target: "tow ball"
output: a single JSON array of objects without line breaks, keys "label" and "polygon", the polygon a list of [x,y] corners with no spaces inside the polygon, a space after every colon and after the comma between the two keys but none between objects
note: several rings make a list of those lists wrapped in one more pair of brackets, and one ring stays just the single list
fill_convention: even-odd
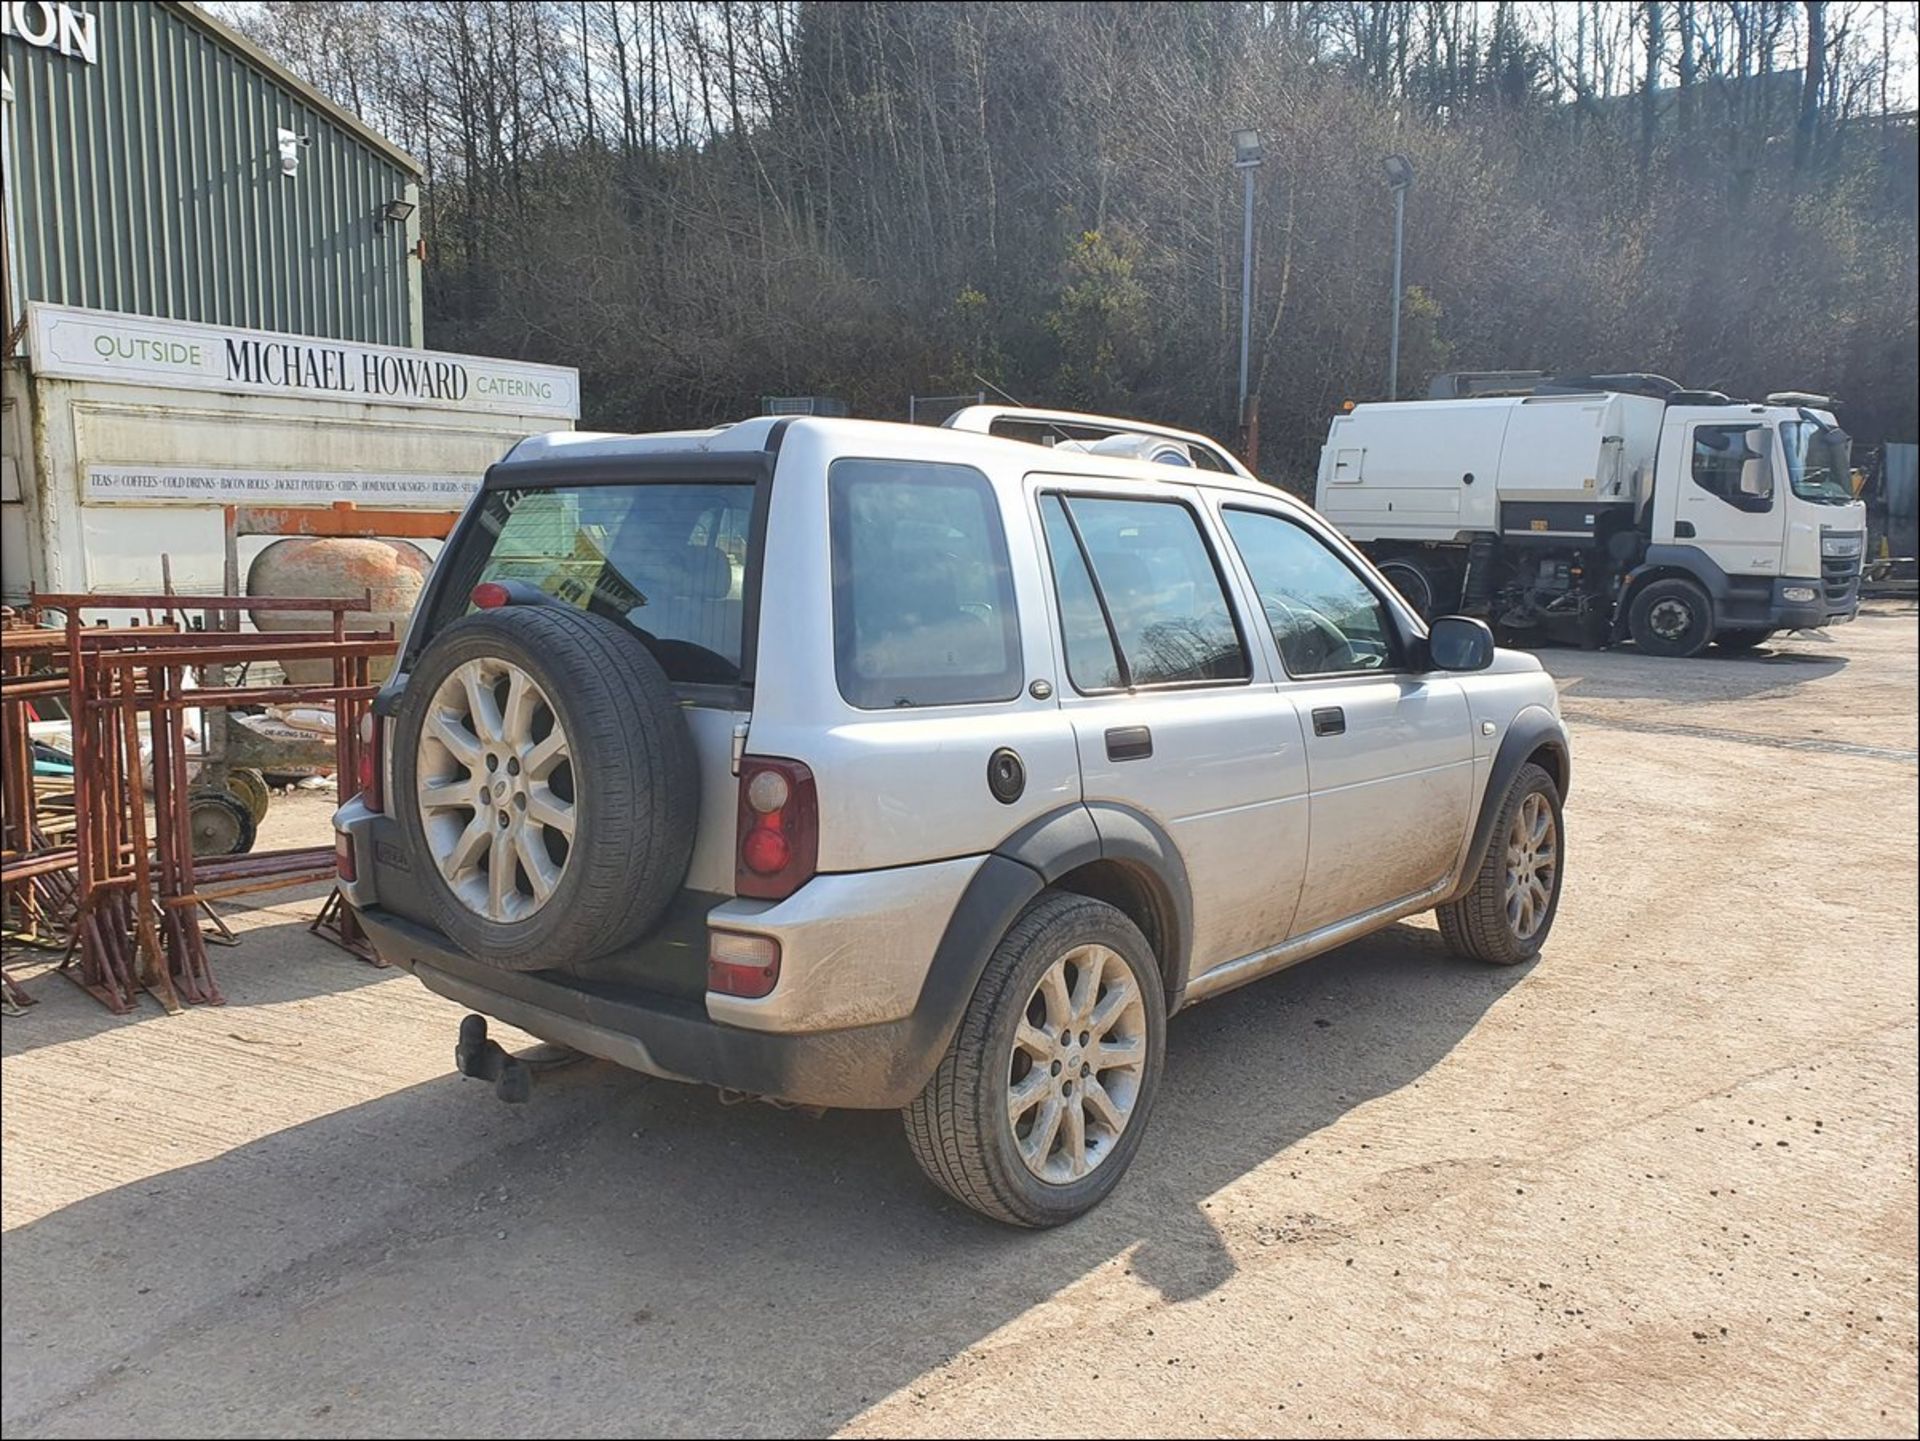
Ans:
[{"label": "tow ball", "polygon": [[477,1014],[470,1014],[461,1021],[455,1055],[456,1067],[461,1074],[493,1083],[497,1097],[508,1103],[523,1103],[531,1099],[532,1071],[524,1062],[508,1054],[496,1041],[489,1038],[486,1018]]}]

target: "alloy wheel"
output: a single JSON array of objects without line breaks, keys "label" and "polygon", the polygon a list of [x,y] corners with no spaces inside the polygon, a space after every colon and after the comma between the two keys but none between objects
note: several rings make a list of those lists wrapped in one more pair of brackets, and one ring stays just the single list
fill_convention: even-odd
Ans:
[{"label": "alloy wheel", "polygon": [[1014,1039],[1007,1084],[1007,1117],[1023,1161],[1037,1177],[1052,1184],[1067,1184],[1085,1176],[1110,1156],[1136,1109],[1147,1061],[1147,1010],[1135,977],[1122,956],[1106,946],[1091,944],[1073,948],[1051,964],[1035,986]]},{"label": "alloy wheel", "polygon": [[568,738],[548,697],[526,670],[499,658],[480,658],[454,668],[435,691],[419,738],[416,793],[428,849],[453,894],[470,910],[496,923],[522,921],[539,911],[559,887],[571,855],[576,823],[578,782]]},{"label": "alloy wheel", "polygon": [[1507,842],[1507,864],[1505,898],[1508,923],[1517,941],[1531,940],[1545,922],[1553,894],[1558,857],[1557,824],[1547,796],[1536,790],[1527,794],[1512,822]]}]

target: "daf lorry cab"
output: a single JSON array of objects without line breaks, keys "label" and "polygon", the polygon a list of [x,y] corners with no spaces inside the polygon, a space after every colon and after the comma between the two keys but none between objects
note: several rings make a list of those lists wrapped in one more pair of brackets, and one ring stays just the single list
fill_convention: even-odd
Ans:
[{"label": "daf lorry cab", "polygon": [[1440,376],[1429,400],[1358,405],[1332,421],[1317,480],[1317,509],[1369,554],[1415,608],[1429,616],[1455,611],[1486,614],[1506,639],[1565,639],[1595,647],[1628,637],[1650,654],[1692,657],[1714,642],[1728,651],[1752,648],[1778,632],[1850,622],[1857,614],[1867,517],[1848,479],[1850,443],[1822,396],[1783,392],[1753,404],[1645,374],[1560,378],[1502,373]]}]

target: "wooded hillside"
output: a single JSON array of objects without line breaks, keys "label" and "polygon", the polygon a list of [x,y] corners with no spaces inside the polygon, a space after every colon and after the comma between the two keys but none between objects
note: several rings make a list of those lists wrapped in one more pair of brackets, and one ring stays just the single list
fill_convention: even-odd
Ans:
[{"label": "wooded hillside", "polygon": [[670,428],[754,413],[762,394],[835,394],[863,415],[905,419],[909,396],[978,391],[975,373],[1029,403],[1122,410],[1233,437],[1239,316],[1240,190],[1227,132],[1250,124],[1266,141],[1257,179],[1257,295],[1252,364],[1268,476],[1303,484],[1338,403],[1385,393],[1393,210],[1380,159],[1403,151],[1418,172],[1408,203],[1401,395],[1420,394],[1436,369],[1651,370],[1741,394],[1796,387],[1835,394],[1860,445],[1916,437],[1915,10],[1910,4],[1707,0],[1576,3],[1057,4],[426,0],[272,0],[228,12],[267,48],[425,160],[429,344],[579,366],[589,427]]}]

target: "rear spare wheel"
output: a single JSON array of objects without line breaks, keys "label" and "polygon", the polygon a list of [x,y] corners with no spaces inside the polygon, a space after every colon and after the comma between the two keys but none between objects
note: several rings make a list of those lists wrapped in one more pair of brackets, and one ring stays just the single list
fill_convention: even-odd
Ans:
[{"label": "rear spare wheel", "polygon": [[479,961],[508,970],[532,970],[589,958],[639,938],[660,916],[685,877],[697,824],[698,784],[691,738],[666,674],[640,640],[607,620],[560,606],[511,606],[471,614],[442,630],[410,673],[394,736],[394,805],[424,890],[445,933]]}]

